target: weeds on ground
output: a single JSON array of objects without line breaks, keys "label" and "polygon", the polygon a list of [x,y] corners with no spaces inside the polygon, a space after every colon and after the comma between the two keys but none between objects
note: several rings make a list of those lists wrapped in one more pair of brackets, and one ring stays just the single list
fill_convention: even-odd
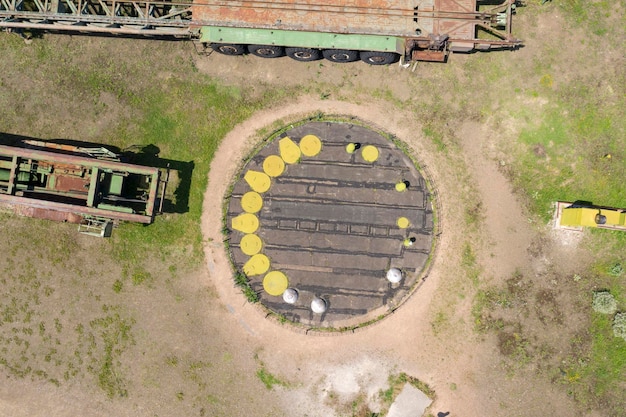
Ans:
[{"label": "weeds on ground", "polygon": [[252,288],[249,281],[247,277],[243,272],[237,271],[235,274],[235,284],[240,288],[247,300],[251,303],[257,303],[259,300],[259,296],[256,291]]},{"label": "weeds on ground", "polygon": [[268,371],[263,361],[259,360],[258,354],[255,354],[254,358],[258,362],[259,368],[256,372],[256,375],[259,379],[265,386],[268,390],[272,390],[276,386],[288,387],[289,384]]},{"label": "weeds on ground", "polygon": [[622,191],[622,181],[626,176],[626,134],[626,123],[620,115],[626,101],[604,101],[598,98],[598,93],[581,86],[579,79],[576,84],[562,87],[550,106],[544,113],[538,126],[524,129],[520,136],[520,142],[526,145],[525,152],[516,159],[515,169],[517,173],[515,180],[517,186],[528,193],[531,210],[540,214],[546,222],[552,215],[551,204],[555,201],[573,201],[582,200],[605,206],[626,207],[626,197]]},{"label": "weeds on ground", "polygon": [[617,313],[614,317],[612,326],[614,335],[616,337],[620,337],[626,341],[626,313]]},{"label": "weeds on ground", "polygon": [[383,403],[383,409],[380,415],[385,415],[391,405],[407,383],[411,385],[422,392],[434,401],[436,398],[436,393],[428,384],[403,372],[396,374],[390,374],[388,378],[389,389],[379,391],[379,397]]},{"label": "weeds on ground", "polygon": [[593,7],[589,7],[589,4],[581,0],[566,0],[563,2],[559,2],[558,5],[567,15],[571,19],[577,24],[581,25],[585,25],[589,27],[592,33],[598,36],[603,36],[610,32],[611,28],[607,23],[607,19],[613,12],[614,4],[605,0],[601,0],[593,3]]},{"label": "weeds on ground", "polygon": [[476,255],[470,243],[466,242],[463,248],[461,256],[461,265],[465,271],[466,275],[470,279],[474,286],[478,286],[481,269],[477,262]]},{"label": "weeds on ground", "polygon": [[99,384],[109,397],[119,396],[124,397],[128,395],[126,384],[122,376],[121,370],[122,364],[120,360],[125,349],[135,343],[131,331],[134,320],[120,316],[119,307],[111,307],[104,305],[104,311],[108,314],[104,317],[92,320],[89,325],[91,329],[101,335],[103,344],[99,348],[103,354],[99,359],[93,361],[95,363],[87,368],[97,375]]}]

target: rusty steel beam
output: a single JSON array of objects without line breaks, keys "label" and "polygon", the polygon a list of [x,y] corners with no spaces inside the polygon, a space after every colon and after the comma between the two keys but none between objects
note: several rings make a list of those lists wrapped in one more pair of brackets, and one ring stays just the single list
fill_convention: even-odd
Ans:
[{"label": "rusty steel beam", "polygon": [[38,150],[12,147],[0,145],[0,155],[10,156],[11,157],[16,156],[23,159],[31,159],[42,160],[59,163],[71,164],[90,168],[95,167],[114,170],[112,171],[126,171],[143,175],[151,176],[159,169],[155,168],[142,166],[119,162],[96,159],[88,158],[81,156],[70,155]]},{"label": "rusty steel beam", "polygon": [[30,198],[12,195],[0,194],[0,203],[5,203],[21,207],[23,212],[27,208],[56,211],[64,213],[72,213],[82,215],[88,215],[96,217],[120,220],[124,221],[137,222],[147,224],[151,223],[153,219],[153,215],[146,215],[111,211],[92,207],[86,207],[56,202],[44,200],[37,200]]}]

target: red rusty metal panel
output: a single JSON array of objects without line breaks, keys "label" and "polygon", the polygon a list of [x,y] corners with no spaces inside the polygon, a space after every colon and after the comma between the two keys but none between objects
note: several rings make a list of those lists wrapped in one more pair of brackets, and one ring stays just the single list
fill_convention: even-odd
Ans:
[{"label": "red rusty metal panel", "polygon": [[84,207],[68,204],[42,200],[36,200],[24,197],[0,194],[0,203],[6,203],[26,207],[37,208],[47,210],[71,213],[78,215],[88,215],[105,218],[115,219],[134,222],[144,223],[148,224],[152,222],[152,216],[147,215],[118,212],[90,207]]},{"label": "red rusty metal panel", "polygon": [[83,217],[74,213],[60,211],[48,209],[17,205],[15,209],[16,214],[27,217],[44,219],[61,222],[67,222],[77,224],[81,224]]},{"label": "red rusty metal panel", "polygon": [[476,12],[476,0],[435,0],[434,4],[437,18],[433,22],[433,33],[444,35],[448,35],[452,39],[462,39],[467,40],[475,38],[475,24],[479,21],[463,20],[461,18],[467,19],[471,14]]},{"label": "red rusty metal panel", "polygon": [[467,12],[471,13],[476,11],[476,0],[435,0],[435,10],[442,12]]},{"label": "red rusty metal panel", "polygon": [[85,200],[89,191],[90,177],[82,177],[63,175],[55,175],[54,188],[56,191],[69,192],[85,192]]},{"label": "red rusty metal panel", "polygon": [[213,25],[224,26],[280,29],[340,33],[375,34],[400,35],[409,36],[414,35],[418,25],[414,20],[418,1],[380,0],[347,0],[340,2],[335,0],[229,1],[205,0],[196,0],[192,10],[194,21],[203,21]]},{"label": "red rusty metal panel", "polygon": [[412,53],[412,59],[415,61],[443,62],[445,62],[448,54],[444,51],[420,50],[414,50]]}]

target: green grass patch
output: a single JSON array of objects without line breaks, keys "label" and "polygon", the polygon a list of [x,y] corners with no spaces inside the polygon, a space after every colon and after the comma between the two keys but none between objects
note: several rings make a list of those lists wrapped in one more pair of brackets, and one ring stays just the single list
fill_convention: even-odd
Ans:
[{"label": "green grass patch", "polygon": [[[623,382],[626,378],[626,341],[614,334],[613,324],[616,310],[620,312],[626,311],[626,288],[620,268],[624,260],[611,256],[598,261],[590,270],[592,277],[588,286],[583,287],[588,293],[589,328],[585,338],[576,344],[578,353],[568,368],[562,371],[562,382],[568,386],[568,392],[580,402],[591,408],[602,409],[608,415],[620,415],[626,407],[626,397],[623,390]],[[602,294],[610,294],[612,307],[604,309],[598,308],[598,296]]]},{"label": "green grass patch", "polygon": [[552,215],[551,205],[555,201],[571,201],[582,200],[603,206],[626,207],[626,196],[623,192],[623,181],[626,176],[626,138],[623,134],[626,130],[623,118],[617,114],[622,111],[615,106],[610,106],[605,109],[595,109],[594,103],[583,103],[576,107],[563,103],[547,110],[538,126],[524,129],[520,136],[520,143],[525,144],[524,153],[517,158],[517,185],[527,193],[531,209],[541,215],[546,222]]},{"label": "green grass patch", "polygon": [[437,150],[441,152],[447,153],[447,146],[444,140],[444,135],[442,132],[431,125],[425,126],[422,130],[423,134],[433,142]]},{"label": "green grass patch", "polygon": [[591,329],[592,337],[592,343],[589,361],[577,370],[581,377],[579,382],[582,386],[574,387],[576,395],[584,401],[610,410],[610,415],[620,415],[626,407],[626,398],[623,394],[623,382],[626,378],[626,341],[614,336],[612,328],[612,316],[595,313],[593,316]]},{"label": "green grass patch", "polygon": [[608,19],[614,12],[616,4],[605,0],[597,1],[591,3],[580,0],[565,0],[558,3],[560,7],[570,19],[573,19],[576,24],[583,24],[589,28],[592,33],[598,36],[603,36],[610,32],[612,28],[606,24]]},{"label": "green grass patch", "polygon": [[133,285],[140,285],[145,282],[149,285],[154,279],[151,274],[151,273],[142,268],[136,268],[133,272],[131,276],[131,278]]},{"label": "green grass patch", "polygon": [[93,331],[99,333],[102,342],[101,351],[102,355],[97,362],[97,366],[91,369],[97,376],[99,385],[110,398],[117,396],[124,397],[128,395],[126,384],[122,375],[122,365],[120,360],[124,351],[131,345],[135,343],[131,331],[134,320],[120,316],[118,308],[105,306],[104,310],[108,314],[104,317],[92,320],[89,325]]},{"label": "green grass patch", "polygon": [[173,212],[157,217],[153,225],[124,224],[114,233],[111,246],[114,256],[122,262],[135,265],[143,263],[149,257],[154,256],[160,259],[177,259],[179,264],[187,268],[199,265],[203,259],[201,231],[199,225],[202,212],[202,204],[210,163],[221,140],[236,124],[244,120],[271,100],[281,97],[285,92],[281,90],[274,90],[255,100],[242,96],[239,89],[222,87],[206,78],[195,80],[169,80],[163,88],[148,91],[141,100],[133,100],[132,106],[145,116],[138,126],[126,125],[119,127],[117,136],[123,145],[156,146],[160,151],[160,157],[180,163],[186,171],[178,176],[185,177],[174,191]]},{"label": "green grass patch", "polygon": [[474,329],[480,333],[500,328],[502,325],[502,321],[493,317],[491,313],[500,299],[500,292],[494,288],[490,288],[488,289],[482,289],[477,292],[473,300],[472,309],[471,311],[474,322]]},{"label": "green grass patch", "polygon": [[263,365],[261,368],[257,370],[256,374],[257,376],[265,386],[269,390],[273,389],[274,386],[287,386],[287,383],[283,381],[274,375],[269,372]]},{"label": "green grass patch", "polygon": [[461,256],[461,265],[465,271],[467,276],[476,287],[479,283],[479,279],[481,271],[480,265],[477,264],[476,254],[475,254],[474,250],[469,242],[466,242],[463,248]]}]

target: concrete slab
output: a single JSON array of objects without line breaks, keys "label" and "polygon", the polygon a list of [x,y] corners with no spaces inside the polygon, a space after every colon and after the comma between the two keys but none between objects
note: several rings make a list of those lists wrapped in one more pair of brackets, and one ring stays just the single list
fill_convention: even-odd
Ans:
[{"label": "concrete slab", "polygon": [[[420,283],[420,274],[426,264],[433,242],[433,220],[430,196],[424,179],[408,157],[392,142],[378,132],[356,124],[327,122],[310,122],[291,129],[270,141],[252,157],[239,174],[227,204],[227,224],[231,257],[239,271],[248,258],[238,246],[244,234],[231,228],[231,219],[242,214],[241,197],[251,189],[243,178],[248,170],[263,171],[263,163],[268,156],[280,155],[279,138],[288,137],[297,144],[304,135],[315,134],[323,144],[320,154],[311,157],[303,156],[298,163],[288,164],[281,175],[273,178],[269,191],[261,194],[264,204],[257,214],[260,226],[256,233],[263,242],[262,252],[270,258],[270,270],[279,270],[287,275],[290,287],[299,290],[300,297],[295,305],[284,303],[282,297],[272,296],[263,291],[263,275],[249,277],[250,282],[265,306],[295,322],[316,327],[340,327],[348,320],[353,326],[358,316],[365,322],[396,306]],[[375,146],[380,153],[375,162],[366,162],[359,151],[348,153],[345,146],[352,142]],[[392,265],[405,271],[403,281],[393,285],[386,280],[386,272]],[[312,314],[309,302],[316,296],[324,298],[329,306],[324,314]],[[406,217],[411,224],[403,230],[396,225],[398,217]],[[409,188],[399,193],[394,186],[400,181],[409,181]],[[415,237],[415,243],[407,248],[403,243],[407,237]]]},{"label": "concrete slab", "polygon": [[391,406],[387,415],[387,417],[419,417],[423,416],[426,409],[433,401],[424,393],[410,384],[406,383],[404,387]]}]

